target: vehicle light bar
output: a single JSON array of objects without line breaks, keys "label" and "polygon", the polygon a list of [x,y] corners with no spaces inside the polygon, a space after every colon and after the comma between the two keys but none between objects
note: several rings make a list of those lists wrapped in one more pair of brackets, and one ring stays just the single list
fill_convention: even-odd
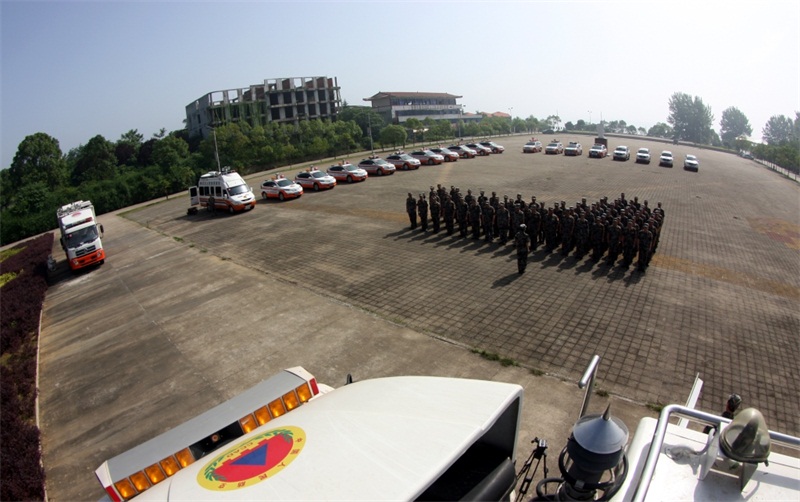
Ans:
[{"label": "vehicle light bar", "polygon": [[319,387],[314,377],[302,367],[294,367],[283,371],[240,394],[156,437],[106,461],[94,472],[111,500],[121,502],[130,499],[233,440],[300,406],[319,394]]}]

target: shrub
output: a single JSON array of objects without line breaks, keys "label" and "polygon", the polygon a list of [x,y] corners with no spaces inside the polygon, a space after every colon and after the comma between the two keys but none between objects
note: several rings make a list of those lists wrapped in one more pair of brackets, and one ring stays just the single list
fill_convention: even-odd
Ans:
[{"label": "shrub", "polygon": [[47,287],[47,258],[51,251],[53,242],[53,233],[49,233],[16,246],[13,252],[6,252],[0,255],[0,276],[12,277],[0,289],[3,300],[0,304],[0,324],[4,328],[0,332],[0,441],[2,445],[0,452],[0,500],[40,500],[44,498],[44,471],[41,464],[40,432],[35,423],[36,375],[36,361],[37,339],[40,315]]}]

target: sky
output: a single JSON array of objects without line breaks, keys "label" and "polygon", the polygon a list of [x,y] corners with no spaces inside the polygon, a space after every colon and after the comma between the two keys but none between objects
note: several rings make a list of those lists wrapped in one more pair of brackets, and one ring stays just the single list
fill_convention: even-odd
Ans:
[{"label": "sky", "polygon": [[770,116],[800,112],[800,2],[794,1],[548,1],[295,1],[291,2],[161,1],[0,1],[0,99],[1,169],[10,166],[21,140],[40,131],[57,139],[64,154],[99,134],[111,142],[134,128],[147,139],[164,127],[168,131],[184,128],[185,106],[209,92],[244,87],[274,78],[322,76],[337,77],[342,99],[352,105],[368,105],[363,99],[381,91],[444,92],[458,95],[467,112],[506,112],[518,117],[559,115],[563,122],[624,120],[630,125],[647,128],[667,120],[669,97],[677,91],[700,97],[712,110],[716,131],[724,109],[734,106],[748,117],[756,141]]}]

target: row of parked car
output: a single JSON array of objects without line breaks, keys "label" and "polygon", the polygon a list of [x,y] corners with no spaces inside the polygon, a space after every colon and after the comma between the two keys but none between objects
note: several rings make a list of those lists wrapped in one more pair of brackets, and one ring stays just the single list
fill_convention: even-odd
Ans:
[{"label": "row of parked car", "polygon": [[447,147],[435,147],[414,151],[409,154],[399,151],[384,158],[373,156],[362,160],[357,166],[345,161],[330,167],[324,172],[313,166],[298,173],[292,181],[280,174],[261,183],[261,194],[264,199],[276,198],[282,201],[299,197],[308,189],[317,191],[334,188],[339,182],[350,183],[364,181],[371,175],[377,176],[392,175],[397,169],[404,170],[418,169],[422,164],[433,165],[456,161],[462,158],[471,158],[504,152],[504,147],[491,141],[454,145]]},{"label": "row of parked car", "polygon": [[[539,141],[533,138],[523,146],[523,153],[534,153],[543,151],[547,154],[562,154],[566,156],[579,156],[583,154],[583,146],[577,142],[569,142],[566,147],[558,140],[551,141],[546,147]],[[630,149],[626,146],[621,145],[614,149],[612,160],[626,161],[630,159],[631,155]],[[606,145],[598,143],[593,145],[589,152],[589,158],[604,158],[609,154]],[[684,169],[697,172],[699,168],[699,161],[695,155],[687,154],[684,160]],[[646,164],[651,162],[650,149],[642,147],[638,149],[635,162]],[[666,150],[661,153],[659,160],[659,166],[673,167],[674,159],[672,152]]]}]

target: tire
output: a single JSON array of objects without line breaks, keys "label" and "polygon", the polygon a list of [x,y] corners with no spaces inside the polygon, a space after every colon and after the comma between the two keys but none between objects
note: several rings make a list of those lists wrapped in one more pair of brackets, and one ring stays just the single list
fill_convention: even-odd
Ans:
[{"label": "tire", "polygon": [[230,214],[234,214],[235,211],[233,205],[229,205],[228,207],[228,211]]},{"label": "tire", "polygon": [[378,169],[377,171],[377,175],[379,176],[383,176],[384,174],[384,173],[383,169]]},{"label": "tire", "polygon": [[318,184],[316,183],[314,183],[313,188],[314,191],[317,192],[321,189],[320,188]]},{"label": "tire", "polygon": [[435,163],[433,159],[429,159],[428,161],[428,165],[434,165],[434,163]]},{"label": "tire", "polygon": [[282,192],[280,192],[278,197],[280,201],[284,201],[285,199],[284,193]]},{"label": "tire", "polygon": [[269,199],[268,198],[266,192],[262,192],[262,198],[265,200]]},{"label": "tire", "polygon": [[407,171],[409,169],[409,165],[406,163],[404,164],[402,169],[405,171]]},{"label": "tire", "polygon": [[348,183],[352,183],[352,177],[348,175],[346,179],[347,184]]}]

